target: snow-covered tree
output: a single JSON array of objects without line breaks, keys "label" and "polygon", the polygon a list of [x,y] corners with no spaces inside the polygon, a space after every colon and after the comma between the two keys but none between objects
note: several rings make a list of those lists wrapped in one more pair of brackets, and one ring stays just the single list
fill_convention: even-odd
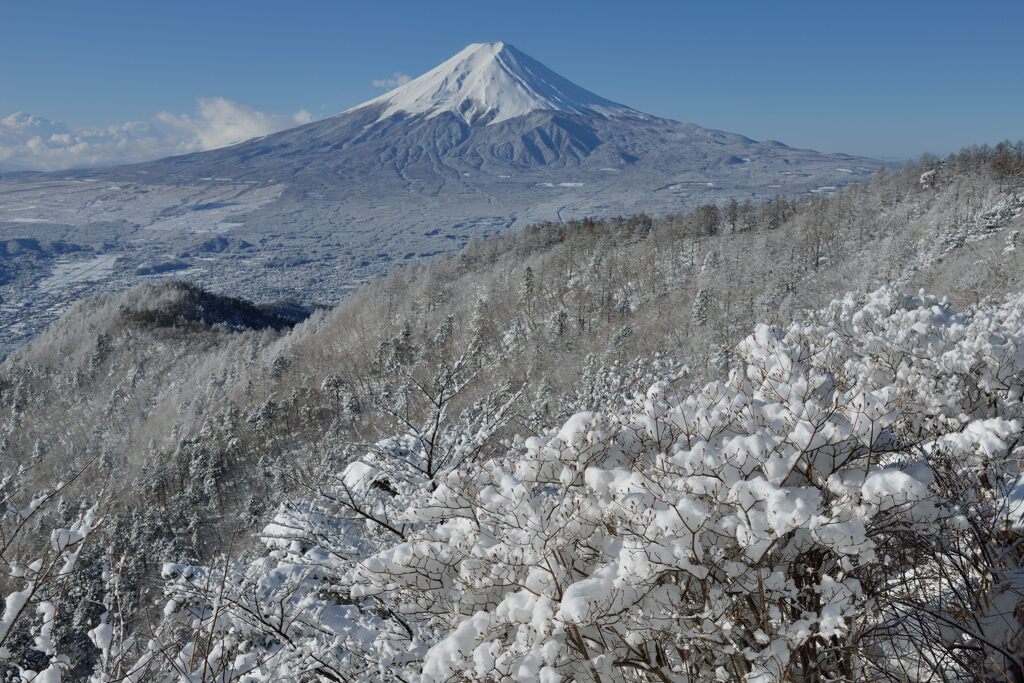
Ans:
[{"label": "snow-covered tree", "polygon": [[70,658],[58,649],[60,644],[54,636],[59,619],[67,619],[77,606],[64,598],[71,588],[68,583],[87,541],[101,522],[95,507],[70,514],[71,522],[66,527],[53,523],[54,505],[71,481],[54,482],[30,497],[26,495],[31,471],[21,466],[0,479],[0,559],[5,573],[0,588],[4,597],[3,612],[0,618],[0,668],[17,680],[59,682],[64,671],[72,666]]}]

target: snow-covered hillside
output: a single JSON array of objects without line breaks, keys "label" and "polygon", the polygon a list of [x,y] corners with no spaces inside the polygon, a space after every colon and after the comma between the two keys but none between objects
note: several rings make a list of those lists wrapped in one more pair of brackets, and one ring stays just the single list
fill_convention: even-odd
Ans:
[{"label": "snow-covered hillside", "polygon": [[[169,282],[84,300],[0,365],[0,558],[11,571],[1,589],[0,667],[26,680],[156,681],[592,681],[634,683],[1004,680],[1024,677],[1019,613],[1024,595],[1021,462],[1024,439],[1023,146],[976,149],[874,178],[834,196],[705,207],[683,214],[533,226],[400,271],[370,284],[330,311],[259,305]],[[0,254],[70,255],[67,243],[0,242]],[[253,244],[206,237],[187,253],[244,255]]]}]

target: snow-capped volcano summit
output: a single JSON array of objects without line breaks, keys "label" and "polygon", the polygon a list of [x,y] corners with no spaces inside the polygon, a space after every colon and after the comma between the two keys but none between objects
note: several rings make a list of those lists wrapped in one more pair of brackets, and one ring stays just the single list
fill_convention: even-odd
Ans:
[{"label": "snow-capped volcano summit", "polygon": [[645,117],[642,113],[599,96],[569,81],[509,44],[501,42],[471,44],[446,61],[419,77],[379,97],[373,99],[346,112],[383,105],[382,120],[400,113],[424,114],[431,118],[448,111],[470,124],[491,125],[539,111],[616,116]]}]

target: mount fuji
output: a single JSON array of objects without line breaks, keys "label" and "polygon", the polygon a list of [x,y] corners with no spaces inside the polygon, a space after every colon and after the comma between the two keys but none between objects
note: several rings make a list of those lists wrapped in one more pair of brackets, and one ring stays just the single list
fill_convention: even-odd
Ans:
[{"label": "mount fuji", "polygon": [[[333,302],[354,284],[399,262],[459,248],[472,238],[539,221],[645,212],[666,213],[732,197],[757,201],[783,194],[826,192],[871,174],[880,164],[869,159],[804,150],[653,116],[601,97],[573,83],[506,42],[472,44],[437,67],[398,88],[330,118],[219,149],[108,169],[8,176],[0,181],[0,239],[32,238],[81,246],[80,254],[118,256],[88,276],[106,286],[126,286],[138,277],[153,277],[172,271],[213,287],[259,299],[289,296]],[[36,269],[34,277],[62,296],[87,280],[52,280],[50,271]],[[8,300],[24,298],[0,287],[0,295]]]},{"label": "mount fuji", "polygon": [[[601,97],[569,81],[507,43],[472,44],[436,68],[394,90],[330,118],[229,147],[106,172],[109,177],[128,178],[140,171],[175,184],[210,175],[289,183],[289,198],[313,188],[337,199],[365,201],[378,205],[390,197],[431,203],[430,198],[481,195],[495,209],[485,214],[513,222],[624,211],[677,209],[724,193],[757,196],[810,191],[850,180],[852,165],[878,166],[869,160],[792,149],[775,141],[758,142],[742,136],[652,116]],[[461,219],[473,220],[476,212],[470,209]]]}]

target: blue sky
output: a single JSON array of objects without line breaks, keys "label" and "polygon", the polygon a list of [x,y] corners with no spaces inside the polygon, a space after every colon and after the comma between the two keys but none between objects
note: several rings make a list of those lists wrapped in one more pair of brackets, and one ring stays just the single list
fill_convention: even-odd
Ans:
[{"label": "blue sky", "polygon": [[471,42],[506,40],[570,79],[602,95],[650,113],[798,146],[892,158],[953,151],[963,145],[1024,137],[1024,2],[574,2],[274,2],[211,0],[204,2],[58,2],[26,0],[0,3],[0,119],[18,110],[68,124],[73,130],[161,120],[181,128],[206,121],[197,99],[234,102],[253,115],[272,114],[277,125],[336,113],[382,92],[371,84],[397,73],[417,76]]}]

